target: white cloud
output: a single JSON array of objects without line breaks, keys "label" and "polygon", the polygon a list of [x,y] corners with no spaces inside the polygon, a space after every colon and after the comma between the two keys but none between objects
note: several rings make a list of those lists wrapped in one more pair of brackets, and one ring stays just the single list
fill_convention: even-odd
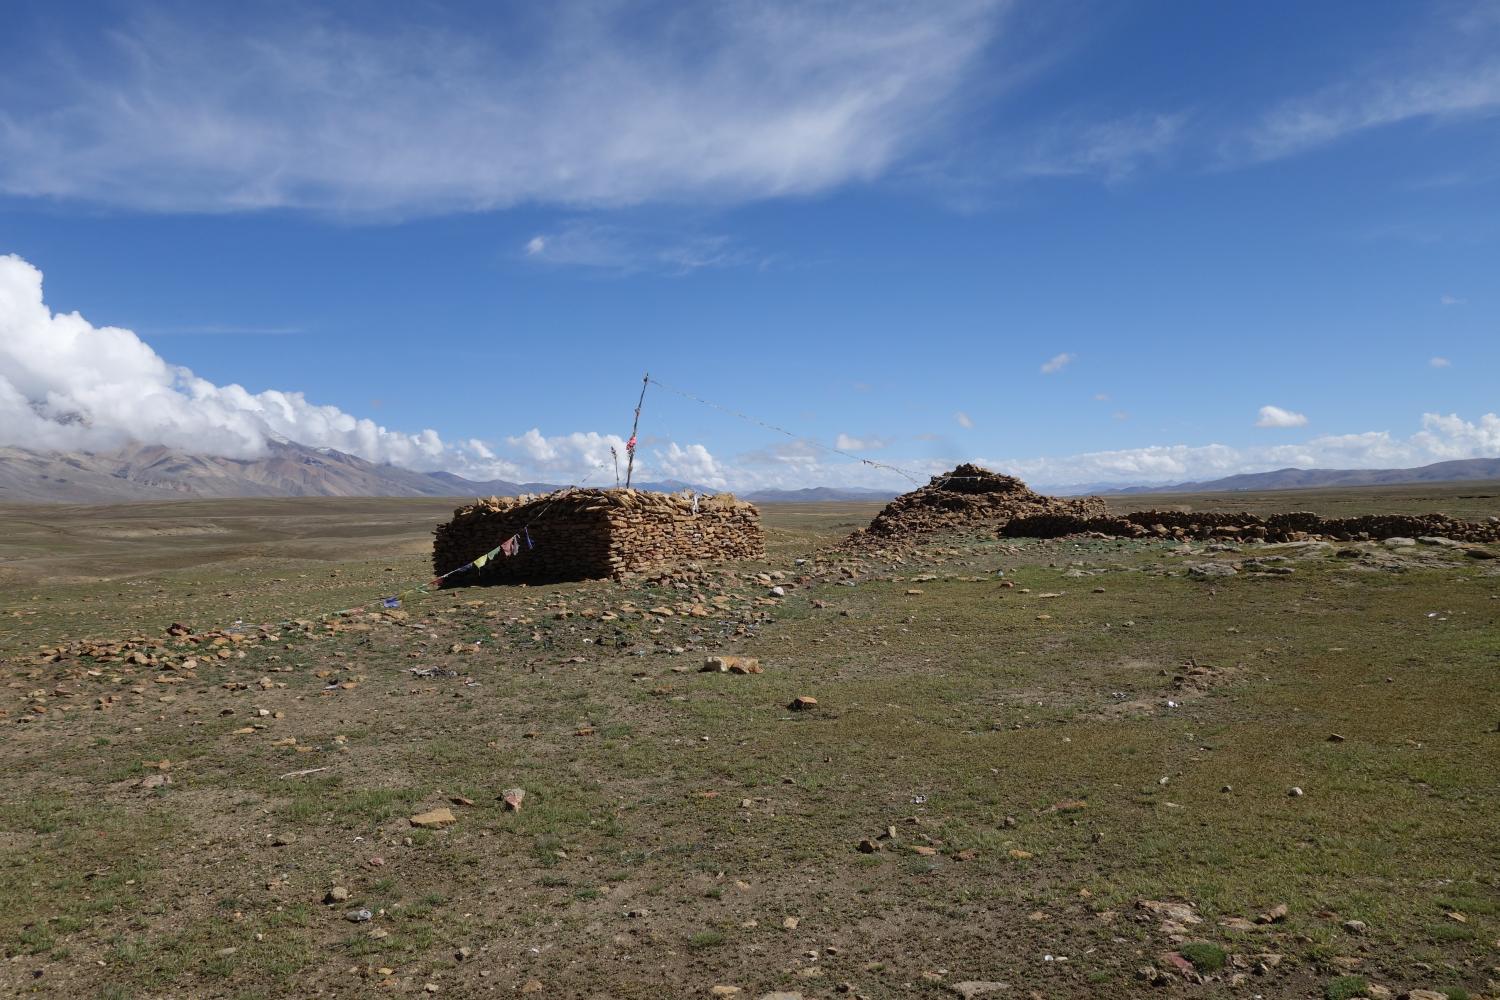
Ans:
[{"label": "white cloud", "polygon": [[644,271],[684,274],[703,268],[724,267],[750,263],[753,258],[733,245],[727,236],[715,235],[660,233],[576,219],[563,225],[556,232],[535,236],[525,244],[525,254],[529,259],[555,265],[583,267],[626,274]]},{"label": "white cloud", "polygon": [[[473,478],[575,482],[588,475],[594,484],[612,481],[610,446],[625,457],[623,438],[581,431],[549,437],[536,428],[506,439],[504,449],[474,438],[448,445],[434,429],[403,434],[330,406],[309,402],[301,392],[269,390],[254,394],[236,384],[219,386],[165,360],[129,329],[94,326],[78,314],[53,314],[44,301],[41,271],[15,255],[0,256],[0,444],[44,451],[111,451],[132,442],[172,447],[194,453],[253,459],[265,455],[272,442],[285,440],[422,471],[447,470]],[[636,467],[643,478],[672,475],[718,486],[724,476],[703,445],[668,443]]]},{"label": "white cloud", "polygon": [[971,417],[965,412],[959,411],[954,414],[955,421],[963,428],[970,429],[974,427],[974,423]]},{"label": "white cloud", "polygon": [[1093,398],[1094,400],[1103,402],[1112,400],[1110,394],[1102,392],[1094,394]]},{"label": "white cloud", "polygon": [[1285,468],[1407,468],[1449,460],[1500,456],[1500,415],[1488,412],[1472,423],[1457,415],[1423,414],[1420,430],[1405,439],[1383,431],[1317,437],[1304,443],[1240,448],[1219,444],[1200,445],[1165,445],[1055,457],[991,461],[990,466],[1019,476],[1036,485],[1065,485],[1095,483],[1141,484],[1198,481],[1235,474]]},{"label": "white cloud", "polygon": [[1434,356],[1429,361],[1430,367],[1441,369],[1451,367],[1451,362],[1448,358],[1440,356]]},{"label": "white cloud", "polygon": [[700,444],[693,444],[683,447],[672,441],[666,449],[653,451],[655,473],[663,477],[684,481],[692,484],[722,489],[728,484],[725,473],[719,463],[706,447]]},{"label": "white cloud", "polygon": [[288,207],[351,215],[402,215],[492,209],[526,203],[615,206],[662,199],[729,201],[812,193],[878,176],[928,138],[999,25],[1003,0],[916,4],[886,0],[849,9],[784,1],[753,4],[689,4],[647,15],[627,4],[570,5],[512,17],[501,32],[477,19],[445,20],[429,5],[412,5],[385,18],[354,21],[297,7],[272,18],[223,19],[192,5],[128,13],[91,36],[39,39],[22,65],[12,65],[0,135],[0,192],[23,196],[82,199],[134,209],[219,212]]},{"label": "white cloud", "polygon": [[1417,120],[1447,122],[1493,114],[1500,106],[1500,62],[1493,47],[1496,31],[1478,23],[1445,43],[1417,48],[1394,61],[1367,67],[1363,72],[1313,94],[1287,101],[1268,111],[1248,133],[1225,150],[1231,159],[1259,162],[1299,153],[1365,131]]},{"label": "white cloud", "polygon": [[1271,428],[1286,428],[1304,426],[1308,421],[1307,417],[1303,414],[1271,405],[1261,406],[1256,423],[1256,427]]},{"label": "white cloud", "polygon": [[1449,295],[1445,294],[1440,297],[1440,305],[1447,307],[1458,305],[1465,304],[1467,300]]},{"label": "white cloud", "polygon": [[1124,180],[1145,166],[1162,161],[1178,144],[1188,119],[1186,114],[1140,113],[1123,118],[1095,123],[1070,122],[1054,126],[1036,138],[1012,170],[1018,176],[1045,177],[1096,176],[1112,182]]},{"label": "white cloud", "polygon": [[1044,374],[1054,374],[1061,371],[1077,358],[1075,354],[1064,352],[1054,356],[1040,366],[1040,371]]},{"label": "white cloud", "polygon": [[883,450],[891,444],[890,440],[875,436],[855,437],[840,432],[836,439],[836,447],[841,450],[854,452]]}]

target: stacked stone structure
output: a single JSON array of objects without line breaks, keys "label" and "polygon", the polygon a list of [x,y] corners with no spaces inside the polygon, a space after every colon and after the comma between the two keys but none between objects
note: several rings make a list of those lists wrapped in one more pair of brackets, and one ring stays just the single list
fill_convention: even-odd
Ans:
[{"label": "stacked stone structure", "polygon": [[655,493],[618,489],[567,489],[544,495],[492,497],[456,509],[453,519],[435,530],[433,564],[439,575],[463,565],[519,534],[519,549],[514,555],[496,554],[483,568],[449,577],[450,584],[545,582],[633,576],[701,564],[764,556],[764,537],[757,508],[728,494],[705,496]]},{"label": "stacked stone structure", "polygon": [[854,548],[880,547],[934,533],[973,530],[995,531],[1017,517],[1043,515],[1085,518],[1106,515],[1105,503],[1097,497],[1066,500],[1035,493],[1018,478],[996,473],[973,464],[961,464],[949,473],[933,477],[928,485],[894,498],[867,527],[852,534],[844,545]]}]

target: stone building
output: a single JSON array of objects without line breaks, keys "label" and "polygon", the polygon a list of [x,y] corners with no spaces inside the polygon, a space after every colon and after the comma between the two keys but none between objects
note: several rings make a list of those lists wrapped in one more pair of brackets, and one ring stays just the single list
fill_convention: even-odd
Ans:
[{"label": "stone building", "polygon": [[498,553],[479,568],[449,577],[448,584],[546,582],[603,578],[621,578],[703,564],[764,556],[764,538],[757,508],[728,494],[704,496],[642,492],[629,489],[571,489],[538,496],[492,497],[456,509],[453,519],[435,530],[433,570],[440,575],[472,561],[514,537],[515,554]]}]

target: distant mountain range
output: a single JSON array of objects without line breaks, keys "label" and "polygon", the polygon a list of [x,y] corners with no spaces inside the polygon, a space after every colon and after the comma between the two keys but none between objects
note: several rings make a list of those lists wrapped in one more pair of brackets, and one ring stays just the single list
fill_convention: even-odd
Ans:
[{"label": "distant mountain range", "polygon": [[[202,498],[301,496],[471,497],[550,492],[560,484],[497,480],[477,482],[447,472],[421,473],[386,464],[377,464],[340,452],[283,442],[271,444],[267,455],[256,459],[235,459],[193,454],[160,446],[133,446],[111,454],[47,453],[13,447],[0,447],[0,501],[86,503]],[[1234,476],[1203,482],[1124,487],[1096,484],[1054,490],[1069,495],[1088,493],[1115,495],[1190,492],[1216,492],[1483,480],[1500,480],[1500,458],[1442,462],[1413,469],[1358,470],[1290,469]],[[762,490],[743,494],[744,499],[760,503],[883,502],[895,496],[895,492],[853,488],[816,487],[796,490]],[[636,483],[641,490],[671,492],[689,489],[712,494],[715,489],[676,480]]]},{"label": "distant mountain range", "polygon": [[1268,472],[1235,475],[1214,480],[1145,486],[1115,487],[1096,485],[1089,487],[1069,487],[1064,491],[1068,496],[1089,493],[1107,495],[1252,491],[1357,486],[1393,485],[1491,480],[1500,480],[1500,457],[1447,461],[1409,469],[1362,469],[1352,470],[1287,468]]},{"label": "distant mountain range", "polygon": [[[386,464],[377,464],[337,451],[281,442],[270,444],[268,455],[255,459],[237,459],[193,454],[160,446],[132,446],[110,454],[48,453],[13,447],[0,447],[0,501],[90,503],[202,498],[297,496],[471,497],[546,492],[559,488],[557,484],[512,482],[501,480],[478,482],[445,472],[421,473]],[[642,489],[672,492],[692,486],[671,480],[636,484]]]}]

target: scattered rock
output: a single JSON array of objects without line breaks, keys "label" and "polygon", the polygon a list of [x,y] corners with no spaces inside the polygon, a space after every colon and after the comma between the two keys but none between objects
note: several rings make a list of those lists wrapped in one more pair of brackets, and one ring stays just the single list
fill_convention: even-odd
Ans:
[{"label": "scattered rock", "polygon": [[455,823],[457,818],[451,810],[446,807],[441,807],[410,817],[409,822],[414,827],[428,829],[439,829]]},{"label": "scattered rock", "polygon": [[1344,742],[1346,738],[1342,735],[1338,733],[1331,733],[1327,738],[1327,742],[1339,743]]},{"label": "scattered rock", "polygon": [[1261,924],[1265,924],[1280,923],[1285,921],[1289,914],[1289,909],[1287,904],[1282,903],[1277,905],[1262,913],[1256,917],[1256,923]]},{"label": "scattered rock", "polygon": [[741,674],[758,674],[764,672],[757,657],[751,657],[724,655],[708,657],[700,671],[705,672],[715,672]]},{"label": "scattered rock", "polygon": [[1197,914],[1195,905],[1188,903],[1147,900],[1139,900],[1135,906],[1139,909],[1144,910],[1161,920],[1184,925],[1202,923],[1202,918]]},{"label": "scattered rock", "polygon": [[808,711],[816,709],[818,705],[818,701],[815,697],[807,696],[798,696],[791,701],[787,706],[790,711]]},{"label": "scattered rock", "polygon": [[1303,789],[1298,786],[1294,786],[1288,789],[1287,795],[1290,797],[1302,797],[1304,793]]},{"label": "scattered rock", "polygon": [[782,926],[784,929],[793,930],[797,928],[800,921],[798,917],[794,916],[785,916],[782,922]]},{"label": "scattered rock", "polygon": [[709,991],[711,996],[718,997],[730,997],[738,995],[742,992],[739,987],[728,985],[715,985]]},{"label": "scattered rock", "polygon": [[869,838],[863,838],[858,843],[857,848],[861,853],[870,854],[876,853],[880,850],[880,846],[878,842]]},{"label": "scattered rock", "polygon": [[973,998],[993,995],[1009,989],[1009,984],[997,981],[966,981],[950,984],[950,989],[965,1000],[969,1000]]},{"label": "scattered rock", "polygon": [[1467,557],[1480,560],[1491,560],[1496,558],[1496,554],[1492,551],[1484,548],[1476,547],[1471,547],[1464,550],[1464,553]]},{"label": "scattered rock", "polygon": [[1359,935],[1363,935],[1367,933],[1367,924],[1363,921],[1355,919],[1343,921],[1342,926],[1344,930],[1352,934]]},{"label": "scattered rock", "polygon": [[1415,539],[1407,537],[1396,536],[1388,538],[1383,541],[1383,545],[1388,548],[1406,548],[1415,547],[1417,543]]},{"label": "scattered rock", "polygon": [[501,795],[501,799],[507,811],[520,812],[526,793],[524,789],[517,787],[504,790]]},{"label": "scattered rock", "polygon": [[345,915],[345,919],[351,922],[358,923],[367,923],[373,919],[373,914],[369,909],[363,908],[348,911]]},{"label": "scattered rock", "polygon": [[1237,575],[1237,570],[1227,563],[1214,562],[1189,564],[1187,568],[1188,575],[1193,578],[1202,579],[1223,578]]},{"label": "scattered rock", "polygon": [[349,898],[349,892],[346,887],[338,886],[334,886],[328,890],[323,899],[324,904],[334,904],[346,902]]},{"label": "scattered rock", "polygon": [[277,847],[288,846],[295,843],[297,838],[295,834],[288,832],[283,832],[274,835],[271,841],[272,845]]}]

